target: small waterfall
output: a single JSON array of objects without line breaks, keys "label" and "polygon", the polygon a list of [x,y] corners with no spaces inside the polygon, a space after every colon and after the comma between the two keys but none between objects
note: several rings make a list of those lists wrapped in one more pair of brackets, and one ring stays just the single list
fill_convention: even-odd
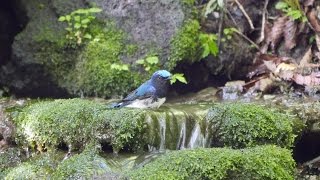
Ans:
[{"label": "small waterfall", "polygon": [[205,139],[203,133],[202,131],[201,133],[200,125],[198,124],[196,124],[193,130],[192,131],[192,132],[189,143],[188,144],[188,148],[192,148],[191,149],[199,147],[204,147],[205,143],[206,145]]},{"label": "small waterfall", "polygon": [[[199,109],[195,109],[190,105],[181,105],[181,107],[170,108],[148,111],[149,112],[146,118],[146,121],[148,126],[147,130],[148,148],[150,152],[157,150],[162,151],[167,149],[174,150],[184,149],[188,148],[207,147],[209,146],[211,138],[210,137],[210,128],[207,127],[206,117],[207,113],[207,107],[199,107]],[[193,108],[194,109],[188,109],[188,106]]]},{"label": "small waterfall", "polygon": [[186,147],[185,148],[186,136],[186,121],[182,121],[181,127],[180,130],[180,134],[178,143],[176,149],[185,149]]},{"label": "small waterfall", "polygon": [[159,119],[160,133],[160,145],[159,149],[160,151],[165,150],[166,146],[166,120],[165,118],[161,118]]}]

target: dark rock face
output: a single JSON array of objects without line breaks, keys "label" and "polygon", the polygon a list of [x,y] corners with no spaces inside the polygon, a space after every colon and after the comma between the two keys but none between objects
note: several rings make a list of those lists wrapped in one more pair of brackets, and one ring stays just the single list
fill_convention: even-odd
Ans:
[{"label": "dark rock face", "polygon": [[171,39],[179,29],[186,17],[181,1],[177,0],[151,0],[147,1],[135,0],[95,0],[96,4],[103,9],[104,16],[114,19],[120,28],[122,29],[130,35],[129,39],[139,46],[139,50],[135,55],[140,58],[149,53],[159,52],[160,50],[162,59],[168,57],[170,42]]},{"label": "dark rock face", "polygon": [[[0,65],[4,64],[5,63],[10,59],[11,51],[11,45],[14,39],[14,36],[24,27],[24,23],[26,19],[21,18],[23,17],[18,17],[18,13],[23,13],[18,5],[18,1],[14,0],[12,1],[6,1],[2,2],[2,4],[0,8]],[[17,6],[14,9],[13,6]]]}]

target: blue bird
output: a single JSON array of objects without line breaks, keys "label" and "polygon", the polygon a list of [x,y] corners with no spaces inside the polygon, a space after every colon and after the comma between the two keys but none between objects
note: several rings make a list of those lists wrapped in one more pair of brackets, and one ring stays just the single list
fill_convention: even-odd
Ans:
[{"label": "blue bird", "polygon": [[152,75],[151,79],[148,80],[141,85],[135,90],[132,92],[125,98],[115,105],[112,107],[122,107],[143,108],[158,108],[165,102],[166,98],[167,91],[169,86],[169,81],[171,77],[171,73],[165,70],[158,70]]}]

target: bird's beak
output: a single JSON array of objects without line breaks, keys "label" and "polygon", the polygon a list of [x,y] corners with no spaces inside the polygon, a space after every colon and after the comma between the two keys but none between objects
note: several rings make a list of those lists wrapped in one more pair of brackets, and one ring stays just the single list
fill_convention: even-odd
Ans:
[{"label": "bird's beak", "polygon": [[165,79],[167,80],[171,80],[173,78],[170,76]]}]

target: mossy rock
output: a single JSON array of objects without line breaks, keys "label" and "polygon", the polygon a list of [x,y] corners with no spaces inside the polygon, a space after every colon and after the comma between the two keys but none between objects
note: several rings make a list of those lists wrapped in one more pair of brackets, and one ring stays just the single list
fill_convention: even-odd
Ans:
[{"label": "mossy rock", "polygon": [[47,179],[54,171],[59,163],[60,163],[63,157],[63,155],[58,153],[52,152],[48,152],[31,158],[27,161],[22,163],[15,167],[6,170],[4,177],[5,180],[27,179]]},{"label": "mossy rock", "polygon": [[180,62],[184,60],[188,60],[189,63],[196,62],[194,61],[200,60],[200,55],[199,53],[201,49],[200,48],[199,38],[200,30],[200,25],[197,19],[188,19],[183,25],[172,39],[171,42],[170,47],[170,51],[171,53],[167,62],[166,61],[166,65],[170,70],[174,68]]},{"label": "mossy rock", "polygon": [[99,156],[96,151],[87,149],[86,150],[79,154],[73,156],[61,162],[57,167],[57,168],[52,175],[51,179],[57,179],[61,180],[68,179],[90,179],[94,176],[96,176],[111,172],[111,169],[109,168],[105,159]]},{"label": "mossy rock", "polygon": [[18,148],[13,148],[13,147],[5,150],[1,150],[0,155],[0,179],[3,179],[6,173],[7,173],[7,169],[15,166],[20,163],[21,163],[21,161],[25,159],[25,158],[21,152],[22,151]]},{"label": "mossy rock", "polygon": [[209,179],[213,180],[220,179],[272,179],[284,180],[282,179],[290,180],[294,179],[295,171],[295,163],[289,150],[270,145],[266,146],[260,146],[252,148],[237,150],[225,148],[199,149],[193,150],[184,150],[171,152],[166,154],[141,168],[128,173],[128,176],[132,179]]},{"label": "mossy rock", "polygon": [[127,65],[129,68],[131,64],[124,64],[119,57],[128,55],[128,50],[131,46],[126,44],[125,33],[120,30],[111,22],[107,22],[105,23],[97,23],[91,27],[91,34],[96,38],[88,43],[79,56],[81,57],[75,66],[75,71],[70,77],[70,81],[75,80],[74,83],[66,84],[67,89],[76,93],[77,94],[83,94],[89,96],[109,97],[113,95],[125,95],[140,84],[144,78],[141,74],[127,70],[112,69],[113,64]]},{"label": "mossy rock", "polygon": [[267,108],[261,105],[256,104],[238,103],[222,103],[220,104],[216,104],[208,111],[207,119],[211,124],[214,131],[213,136],[213,144],[220,146],[230,146],[234,148],[252,147],[253,146],[267,144],[274,144],[288,148],[292,147],[296,135],[294,134],[293,127],[293,118],[286,114],[278,112],[276,109],[271,108]]},{"label": "mossy rock", "polygon": [[142,111],[134,109],[108,109],[105,104],[93,101],[80,99],[62,99],[58,100],[38,102],[25,107],[14,119],[17,129],[16,139],[18,143],[25,144],[49,147],[55,147],[62,144],[72,145],[73,148],[83,147],[87,143],[99,141],[100,142],[104,141],[114,146],[114,150],[119,150],[124,146],[131,144],[134,145],[142,130],[144,120]]}]

